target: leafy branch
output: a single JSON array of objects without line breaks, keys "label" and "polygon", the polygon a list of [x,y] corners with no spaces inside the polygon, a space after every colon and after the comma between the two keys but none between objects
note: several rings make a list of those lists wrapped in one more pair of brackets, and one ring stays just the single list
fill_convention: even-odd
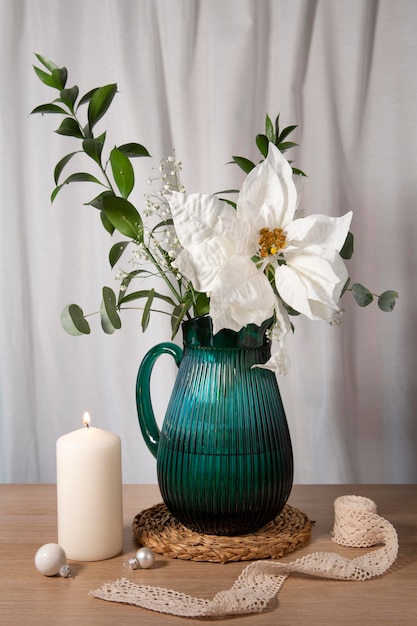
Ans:
[{"label": "leafy branch", "polygon": [[[85,203],[99,210],[102,224],[111,236],[117,231],[129,239],[113,244],[109,253],[109,266],[114,267],[131,243],[139,249],[142,259],[151,264],[167,286],[170,296],[158,293],[153,289],[138,290],[128,293],[128,288],[133,279],[152,275],[150,270],[136,270],[123,274],[118,297],[110,287],[103,287],[100,311],[102,328],[107,333],[112,333],[122,325],[119,314],[124,304],[140,299],[145,299],[142,318],[142,330],[148,326],[153,302],[159,299],[173,308],[171,323],[174,336],[181,322],[192,307],[197,315],[207,307],[201,307],[201,294],[195,293],[191,285],[178,276],[171,267],[169,254],[159,241],[157,235],[163,229],[172,229],[172,220],[165,216],[149,234],[139,212],[129,199],[135,185],[135,175],[131,159],[138,157],[150,157],[148,150],[141,144],[132,142],[113,147],[105,156],[106,131],[95,135],[95,127],[108,111],[117,92],[117,83],[95,88],[80,96],[78,86],[67,87],[68,72],[65,67],[61,68],[40,54],[35,54],[42,67],[34,66],[34,71],[42,83],[58,92],[58,96],[53,101],[34,108],[31,113],[62,115],[63,119],[55,132],[80,141],[80,148],[63,156],[53,169],[55,186],[51,195],[52,203],[66,185],[82,182],[98,184],[102,189],[97,196]],[[81,308],[74,303],[66,306],[61,315],[62,327],[72,335],[90,334],[90,326]],[[74,172],[63,179],[63,173],[76,154],[83,154],[93,161],[99,172],[98,176],[89,172]],[[84,122],[80,117],[84,105],[87,109]],[[176,177],[179,167],[175,166]]]}]

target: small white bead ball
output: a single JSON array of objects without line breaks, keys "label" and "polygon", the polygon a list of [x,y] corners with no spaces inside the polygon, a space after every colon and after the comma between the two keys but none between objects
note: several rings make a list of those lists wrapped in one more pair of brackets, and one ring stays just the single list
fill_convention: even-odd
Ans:
[{"label": "small white bead ball", "polygon": [[145,547],[138,550],[136,554],[136,559],[139,565],[143,569],[148,569],[153,565],[155,558],[154,554],[151,549]]},{"label": "small white bead ball", "polygon": [[46,576],[53,576],[59,573],[61,569],[66,565],[66,554],[62,547],[54,543],[49,543],[40,547],[35,556],[35,565],[39,572]]}]

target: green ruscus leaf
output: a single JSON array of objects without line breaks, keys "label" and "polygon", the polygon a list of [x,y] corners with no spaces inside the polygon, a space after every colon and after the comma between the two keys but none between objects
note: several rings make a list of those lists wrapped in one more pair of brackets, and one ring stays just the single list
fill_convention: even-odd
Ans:
[{"label": "green ruscus leaf", "polygon": [[76,85],[71,88],[62,89],[60,93],[60,98],[67,106],[72,113],[74,110],[74,106],[79,94],[79,89]]},{"label": "green ruscus leaf", "polygon": [[103,148],[104,142],[101,138],[85,138],[82,144],[84,152],[98,164],[101,165],[101,156]]},{"label": "green ruscus leaf", "polygon": [[113,148],[110,154],[110,162],[114,179],[119,190],[123,198],[127,199],[133,189],[135,180],[133,167],[128,157],[117,148]]},{"label": "green ruscus leaf", "polygon": [[344,259],[347,260],[351,259],[354,251],[354,238],[353,234],[349,231],[343,246],[340,252],[340,256]]},{"label": "green ruscus leaf", "polygon": [[124,235],[138,242],[143,241],[143,226],[141,216],[133,205],[126,199],[115,196],[104,196],[103,198],[104,214],[111,224],[120,232]]},{"label": "green ruscus leaf", "polygon": [[268,141],[274,143],[276,139],[276,135],[274,125],[271,119],[267,113],[265,121],[265,135]]},{"label": "green ruscus leaf", "polygon": [[53,103],[48,103],[35,107],[31,112],[31,114],[39,113],[44,114],[48,113],[57,114],[67,114],[67,111],[58,105],[57,105]]},{"label": "green ruscus leaf", "polygon": [[152,305],[155,295],[155,291],[153,288],[149,291],[149,295],[144,308],[142,318],[141,324],[142,328],[142,331],[145,332],[149,324],[150,318],[150,314]]},{"label": "green ruscus leaf", "polygon": [[79,152],[72,152],[63,157],[57,164],[55,167],[54,172],[54,176],[55,184],[58,185],[60,175],[61,175],[62,171],[66,165],[72,158],[74,155],[78,153]]},{"label": "green ruscus leaf", "polygon": [[55,132],[58,134],[80,138],[84,138],[83,132],[78,123],[75,119],[71,118],[65,118],[59,127]]},{"label": "green ruscus leaf", "polygon": [[135,157],[149,157],[151,156],[147,149],[143,145],[136,143],[129,143],[118,146],[119,151],[126,155],[126,156],[130,158]]},{"label": "green ruscus leaf", "polygon": [[88,108],[88,119],[90,131],[91,131],[95,124],[101,119],[108,109],[117,91],[117,84],[109,84],[95,90],[90,100]]},{"label": "green ruscus leaf", "polygon": [[247,158],[238,156],[233,156],[233,162],[236,163],[247,175],[254,167],[255,169],[255,164]]},{"label": "green ruscus leaf", "polygon": [[109,253],[109,261],[112,268],[114,268],[115,265],[118,261],[124,252],[127,246],[129,245],[130,241],[122,241],[124,242],[119,242],[113,245]]},{"label": "green ruscus leaf", "polygon": [[259,150],[264,157],[266,157],[268,153],[269,141],[267,136],[262,134],[258,134],[256,137],[256,143]]}]

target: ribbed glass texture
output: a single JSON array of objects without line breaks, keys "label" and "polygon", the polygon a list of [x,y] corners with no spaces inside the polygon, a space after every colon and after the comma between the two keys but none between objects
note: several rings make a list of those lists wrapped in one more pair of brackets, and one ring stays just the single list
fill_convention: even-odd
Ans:
[{"label": "ribbed glass texture", "polygon": [[271,371],[251,366],[268,361],[271,348],[264,334],[267,323],[262,327],[250,326],[237,333],[230,331],[222,331],[213,337],[210,318],[206,316],[183,324],[184,348],[176,381],[157,445],[157,465],[158,481],[164,501],[173,515],[190,529],[208,534],[235,535],[252,532],[266,524],[281,511],[291,491],[293,475],[293,461],[291,443],[285,415],[275,375]]}]

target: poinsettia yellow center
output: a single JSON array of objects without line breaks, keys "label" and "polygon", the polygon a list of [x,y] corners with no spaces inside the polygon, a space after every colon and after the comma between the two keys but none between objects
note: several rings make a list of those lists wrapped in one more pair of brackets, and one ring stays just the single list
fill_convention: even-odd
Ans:
[{"label": "poinsettia yellow center", "polygon": [[258,241],[259,247],[259,255],[263,258],[277,254],[280,250],[284,248],[286,244],[286,238],[282,228],[275,228],[273,231],[268,228],[262,228],[260,231],[260,237]]}]

